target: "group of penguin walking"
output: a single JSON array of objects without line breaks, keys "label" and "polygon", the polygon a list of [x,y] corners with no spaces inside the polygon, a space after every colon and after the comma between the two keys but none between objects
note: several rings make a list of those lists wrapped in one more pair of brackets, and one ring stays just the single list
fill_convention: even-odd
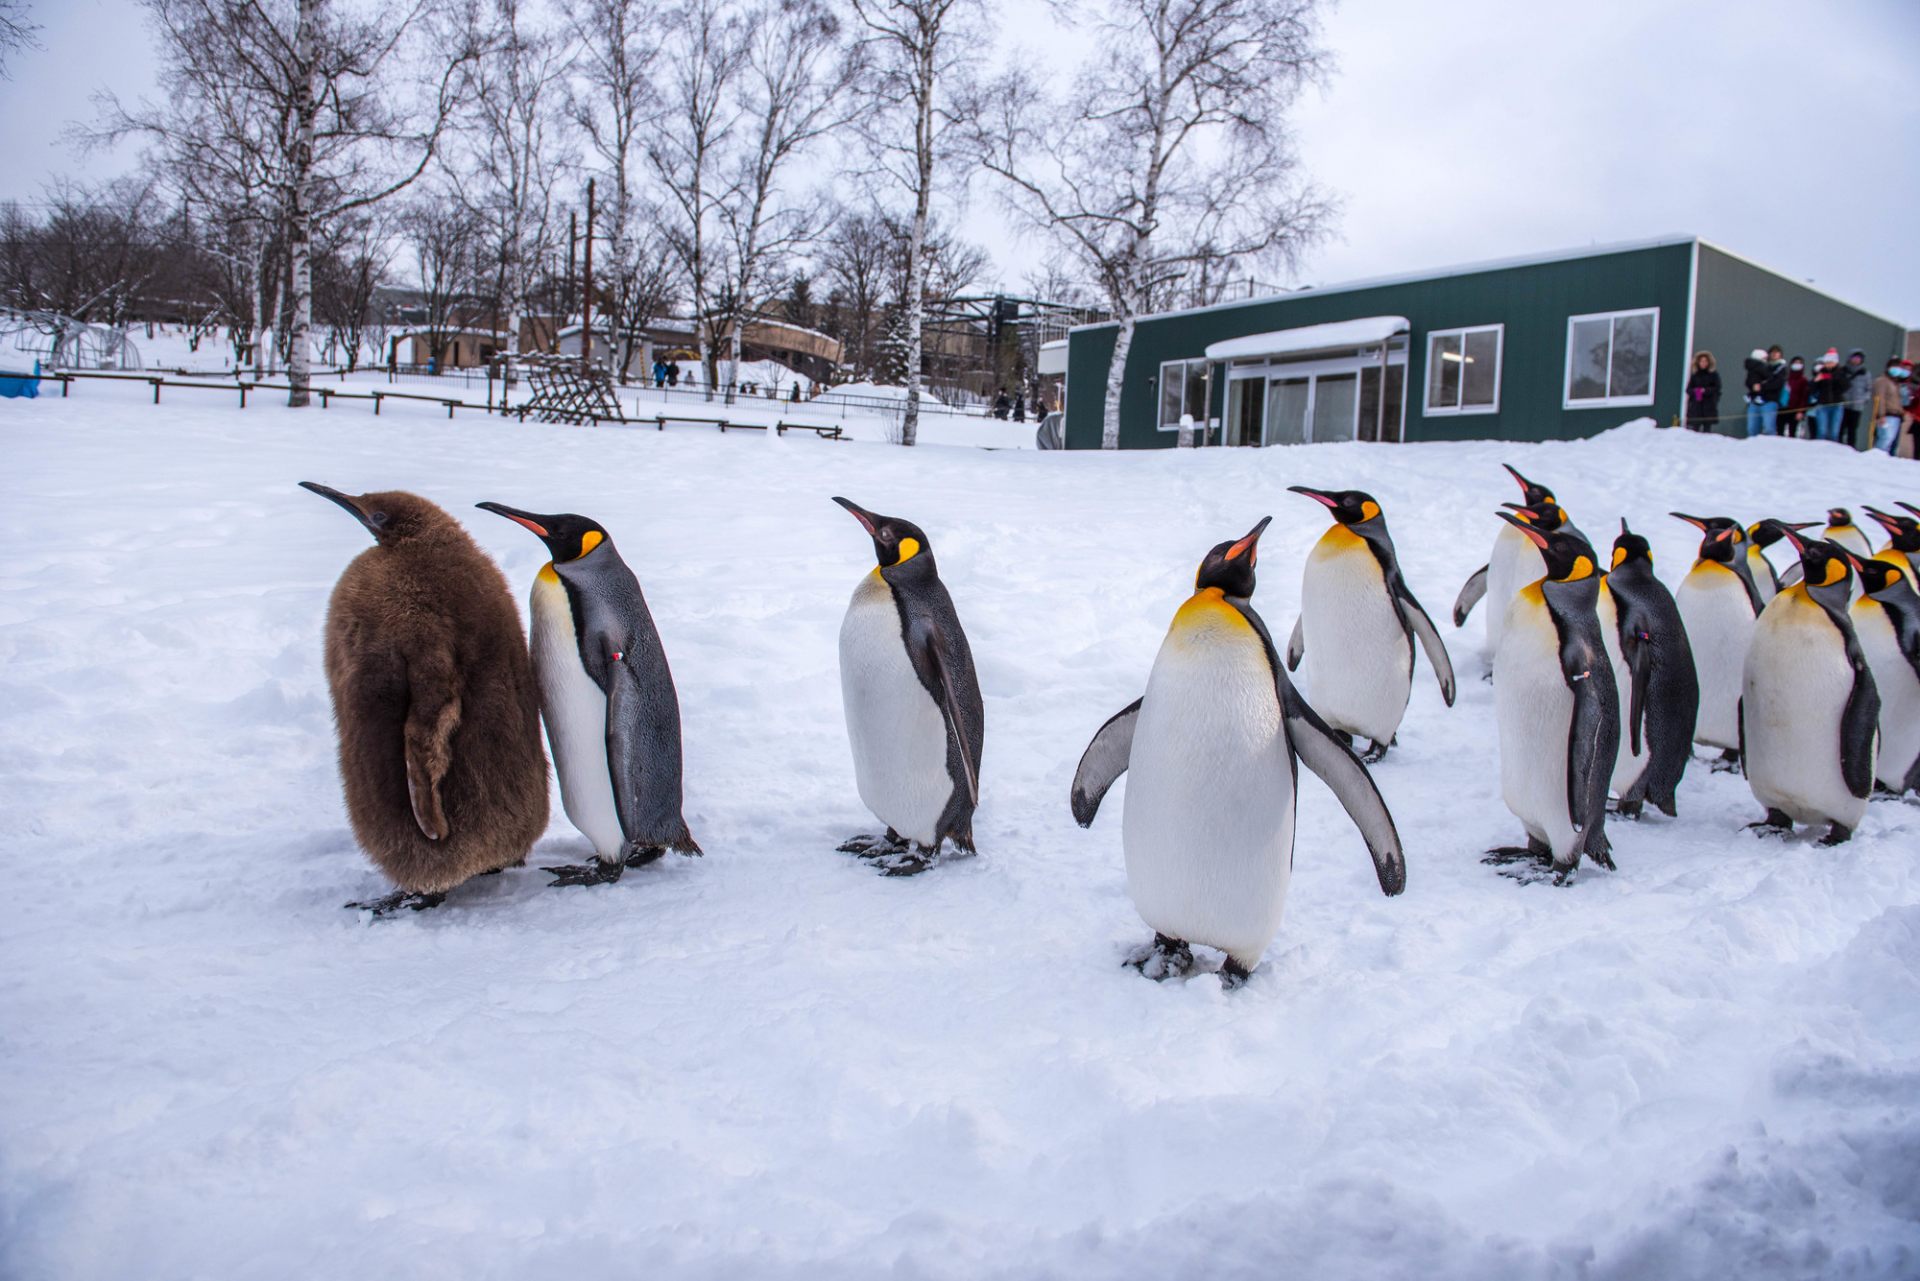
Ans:
[{"label": "group of penguin walking", "polygon": [[[1548,490],[1511,469],[1526,501],[1507,505],[1489,564],[1470,578],[1453,611],[1457,627],[1486,596],[1504,800],[1525,827],[1527,845],[1488,851],[1488,859],[1567,883],[1582,856],[1613,867],[1605,826],[1610,793],[1629,816],[1649,801],[1668,815],[1695,741],[1745,768],[1770,830],[1824,821],[1834,842],[1857,826],[1875,775],[1895,792],[1920,786],[1920,597],[1913,589],[1920,520],[1869,510],[1892,537],[1877,554],[1838,508],[1821,539],[1801,537],[1806,525],[1683,517],[1703,529],[1701,556],[1675,598],[1654,575],[1646,541],[1623,526],[1607,570]],[[324,647],[347,810],[357,841],[398,888],[386,897],[347,905],[378,915],[434,906],[466,879],[522,864],[549,821],[543,721],[567,816],[595,849],[592,862],[551,868],[556,886],[604,884],[671,851],[700,855],[682,808],[680,711],[670,668],[637,579],[599,523],[478,503],[539,537],[552,557],[533,580],[528,640],[502,573],[447,511],[404,491],[351,495],[303,482],[353,515],[375,539],[343,572],[329,605]],[[1456,684],[1444,641],[1404,580],[1380,504],[1367,493],[1292,486],[1332,517],[1305,563],[1301,610],[1283,658],[1252,600],[1263,521],[1207,552],[1136,699],[1097,730],[1072,779],[1070,810],[1087,827],[1118,776],[1130,772],[1121,829],[1129,894],[1155,938],[1128,962],[1157,980],[1191,971],[1195,943],[1223,952],[1222,983],[1244,983],[1278,930],[1291,877],[1299,763],[1327,783],[1363,837],[1386,895],[1405,889],[1405,857],[1394,822],[1368,769],[1392,748],[1409,702],[1417,643],[1451,706]],[[876,564],[854,590],[838,637],[843,700],[859,796],[884,829],[839,846],[897,877],[930,868],[946,849],[972,854],[985,714],[969,643],[922,528],[836,498],[872,540]],[[1777,582],[1761,548],[1789,539],[1801,563]],[[1312,705],[1289,677],[1306,660]]]}]

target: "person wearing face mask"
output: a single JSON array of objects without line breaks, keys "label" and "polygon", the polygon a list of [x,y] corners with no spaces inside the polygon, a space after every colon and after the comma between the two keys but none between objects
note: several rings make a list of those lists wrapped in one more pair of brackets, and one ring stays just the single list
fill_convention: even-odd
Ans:
[{"label": "person wearing face mask", "polygon": [[1809,403],[1815,438],[1825,441],[1838,441],[1842,437],[1840,428],[1845,377],[1840,368],[1837,350],[1829,349],[1819,360],[1807,378]]},{"label": "person wearing face mask", "polygon": [[1896,357],[1887,362],[1885,372],[1873,383],[1871,409],[1875,428],[1873,448],[1893,455],[1899,437],[1902,420],[1905,414],[1901,384],[1906,372],[1902,362]]},{"label": "person wearing face mask", "polygon": [[1766,351],[1756,347],[1744,363],[1746,398],[1746,433],[1748,437],[1775,434],[1779,403],[1778,396],[1784,381],[1784,366],[1781,367],[1782,378],[1775,382],[1773,369]]},{"label": "person wearing face mask", "polygon": [[1796,355],[1788,364],[1781,401],[1782,407],[1779,423],[1780,435],[1794,437],[1802,436],[1809,404],[1809,387],[1804,358]]},{"label": "person wearing face mask", "polygon": [[1866,363],[1864,350],[1854,349],[1842,369],[1845,380],[1841,429],[1841,441],[1854,449],[1859,447],[1859,425],[1870,409],[1874,377]]}]

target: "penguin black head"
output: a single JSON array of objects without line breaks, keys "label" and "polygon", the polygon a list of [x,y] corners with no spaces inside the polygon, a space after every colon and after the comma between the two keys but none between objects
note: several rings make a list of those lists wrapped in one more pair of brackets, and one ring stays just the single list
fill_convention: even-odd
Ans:
[{"label": "penguin black head", "polygon": [[1865,508],[1868,514],[1888,531],[1891,546],[1905,553],[1912,554],[1920,551],[1920,520],[1913,517],[1884,512],[1870,506]]},{"label": "penguin black head", "polygon": [[1555,504],[1557,501],[1552,491],[1546,487],[1528,479],[1510,465],[1501,464],[1523,489],[1523,505],[1529,508],[1534,508],[1544,504]]},{"label": "penguin black head", "polygon": [[864,509],[845,498],[836,496],[832,500],[853,515],[872,538],[879,568],[883,571],[896,568],[924,558],[923,564],[932,565],[930,541],[920,527],[904,519],[882,516]]},{"label": "penguin black head", "polygon": [[1532,526],[1545,532],[1557,530],[1568,523],[1567,514],[1549,497],[1539,504],[1526,504],[1505,503],[1501,505]]},{"label": "penguin black head", "polygon": [[1860,560],[1856,558],[1854,563],[1863,592],[1869,597],[1879,599],[1890,593],[1903,592],[1909,593],[1914,590],[1906,573],[1889,562],[1876,559]]},{"label": "penguin black head", "polygon": [[1788,531],[1809,528],[1814,522],[1791,523],[1772,518],[1765,518],[1747,527],[1747,535],[1754,544],[1763,549],[1772,546],[1785,538]]},{"label": "penguin black head", "polygon": [[1288,486],[1290,492],[1300,493],[1324,505],[1339,524],[1351,528],[1357,528],[1379,520],[1382,514],[1380,506],[1372,496],[1362,491],[1321,491],[1305,486]]},{"label": "penguin black head", "polygon": [[1544,530],[1518,515],[1503,511],[1498,513],[1502,519],[1520,530],[1541,550],[1548,572],[1548,580],[1555,583],[1573,583],[1592,579],[1598,571],[1598,561],[1592,546],[1582,537],[1563,528]]},{"label": "penguin black head", "polygon": [[1652,557],[1648,540],[1630,531],[1626,519],[1621,519],[1621,532],[1614,542],[1611,564],[1615,570],[1628,563],[1652,563]]},{"label": "penguin black head", "polygon": [[1671,515],[1693,525],[1702,531],[1703,537],[1699,551],[1699,559],[1715,561],[1724,564],[1731,564],[1737,554],[1743,547],[1747,537],[1746,532],[1738,522],[1726,517],[1699,517],[1672,511]]},{"label": "penguin black head", "polygon": [[1827,515],[1827,525],[1831,528],[1843,528],[1853,526],[1853,521],[1850,511],[1845,507],[1835,507],[1829,509]]},{"label": "penguin black head", "polygon": [[1832,596],[1843,608],[1850,595],[1853,567],[1857,563],[1846,549],[1828,540],[1803,538],[1799,533],[1790,530],[1787,535],[1800,557],[1804,585],[1808,592]]},{"label": "penguin black head", "polygon": [[404,491],[379,491],[353,496],[314,482],[300,482],[301,487],[328,499],[349,512],[371,533],[379,545],[388,547],[432,533],[444,531],[448,526],[457,527],[447,513],[428,500]]},{"label": "penguin black head", "polygon": [[1226,596],[1243,599],[1250,598],[1254,591],[1258,541],[1272,518],[1264,516],[1245,537],[1217,544],[1203,559],[1196,576],[1196,592],[1218,587]]},{"label": "penguin black head", "polygon": [[597,548],[610,542],[605,530],[596,521],[574,514],[544,515],[522,511],[489,501],[476,504],[478,508],[500,515],[529,530],[545,543],[555,564],[559,565],[581,560]]}]

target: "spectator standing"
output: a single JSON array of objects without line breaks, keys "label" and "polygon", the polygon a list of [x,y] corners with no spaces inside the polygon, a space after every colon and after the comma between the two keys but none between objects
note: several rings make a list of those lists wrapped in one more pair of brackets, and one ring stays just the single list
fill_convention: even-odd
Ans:
[{"label": "spectator standing", "polygon": [[1841,438],[1840,424],[1846,377],[1840,367],[1837,350],[1829,349],[1816,364],[1808,379],[1808,394],[1816,437],[1821,440],[1838,442]]},{"label": "spectator standing", "polygon": [[1779,421],[1780,435],[1796,437],[1811,433],[1810,426],[1803,432],[1807,419],[1806,414],[1809,404],[1809,384],[1806,375],[1804,358],[1795,355],[1787,367],[1784,390],[1781,397],[1782,413]]},{"label": "spectator standing", "polygon": [[1745,362],[1745,384],[1747,396],[1746,431],[1749,438],[1761,435],[1774,435],[1780,403],[1779,397],[1784,384],[1784,362],[1780,366],[1778,379],[1767,351],[1756,348]]},{"label": "spectator standing", "polygon": [[1008,418],[1011,408],[1011,400],[1006,389],[1003,385],[997,391],[992,404],[991,414],[997,419],[1004,420]]},{"label": "spectator standing", "polygon": [[1688,429],[1699,432],[1708,432],[1716,429],[1722,385],[1712,353],[1706,351],[1696,352],[1693,369],[1686,384],[1686,408],[1685,421]]},{"label": "spectator standing", "polygon": [[657,357],[653,363],[651,371],[656,388],[664,388],[666,383],[667,371],[665,363],[661,358]]},{"label": "spectator standing", "polygon": [[1016,391],[1013,404],[1012,417],[1014,422],[1024,423],[1026,419],[1026,402],[1024,388]]},{"label": "spectator standing", "polygon": [[677,387],[682,375],[680,365],[676,359],[668,363],[666,370],[667,383],[669,387]]},{"label": "spectator standing", "polygon": [[1872,390],[1871,413],[1875,428],[1873,448],[1890,454],[1894,453],[1906,409],[1900,384],[1903,373],[1902,363],[1897,357],[1888,361],[1884,373],[1875,380]]},{"label": "spectator standing", "polygon": [[1849,356],[1843,370],[1846,381],[1843,400],[1844,407],[1841,429],[1841,440],[1853,448],[1860,448],[1859,425],[1870,407],[1873,377],[1866,364],[1864,351],[1856,348]]},{"label": "spectator standing", "polygon": [[1900,384],[1899,389],[1907,406],[1908,420],[1905,425],[1905,432],[1898,438],[1894,451],[1896,456],[1913,459],[1920,456],[1920,387],[1916,387],[1913,375],[1914,367],[1912,362],[1903,360],[1898,376]]}]

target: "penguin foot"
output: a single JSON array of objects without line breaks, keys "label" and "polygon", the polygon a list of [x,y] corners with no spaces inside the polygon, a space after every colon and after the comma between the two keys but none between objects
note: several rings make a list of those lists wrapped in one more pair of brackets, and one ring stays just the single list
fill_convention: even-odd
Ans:
[{"label": "penguin foot", "polygon": [[1124,964],[1138,971],[1144,976],[1157,982],[1176,977],[1183,977],[1190,972],[1193,964],[1193,957],[1190,945],[1183,940],[1156,933],[1154,941],[1130,954]]},{"label": "penguin foot", "polygon": [[[1564,888],[1573,883],[1575,875],[1577,869],[1575,865],[1563,865],[1553,864],[1552,883],[1555,887]],[[1607,866],[1611,868],[1610,862]]]},{"label": "penguin foot", "polygon": [[838,852],[848,853],[863,857],[874,858],[906,851],[910,843],[889,827],[884,836],[868,834],[856,835],[837,847]]},{"label": "penguin foot", "polygon": [[629,842],[625,849],[621,864],[624,868],[636,868],[644,866],[660,859],[666,852],[663,846],[648,846]]},{"label": "penguin foot", "polygon": [[1392,744],[1392,739],[1387,744],[1383,744],[1376,740],[1370,740],[1370,744],[1367,750],[1359,756],[1362,762],[1369,765],[1377,763],[1386,756]]},{"label": "penguin foot", "polygon": [[904,877],[917,875],[931,868],[939,859],[939,849],[905,843],[897,850],[866,855],[883,876]]},{"label": "penguin foot", "polygon": [[1239,989],[1250,979],[1251,971],[1229,956],[1225,961],[1219,973],[1219,979],[1222,989],[1229,992]]},{"label": "penguin foot", "polygon": [[1830,847],[1846,843],[1853,834],[1851,829],[1835,821],[1831,826],[1827,834],[1818,843],[1823,846]]},{"label": "penguin foot", "polygon": [[1770,808],[1764,819],[1746,825],[1746,830],[1753,831],[1762,836],[1784,836],[1791,833],[1793,826],[1792,818],[1778,809]]},{"label": "penguin foot", "polygon": [[1557,884],[1562,884],[1572,868],[1560,872],[1555,863],[1549,846],[1530,837],[1527,847],[1496,847],[1486,851],[1481,862],[1501,869],[1499,874],[1522,884],[1532,884],[1552,876]]},{"label": "penguin foot", "polygon": [[349,902],[343,905],[346,909],[368,911],[373,919],[382,919],[404,908],[416,911],[428,910],[441,904],[445,898],[445,893],[418,893],[399,890],[374,900]]},{"label": "penguin foot", "polygon": [[619,861],[604,863],[596,859],[586,863],[573,865],[544,866],[542,870],[555,875],[548,888],[568,886],[585,886],[614,883],[619,880],[629,864]]},{"label": "penguin foot", "polygon": [[1638,821],[1642,816],[1644,801],[1639,799],[1617,801],[1609,807],[1609,812],[1619,818]]},{"label": "penguin foot", "polygon": [[1711,772],[1720,773],[1739,772],[1741,768],[1741,755],[1736,749],[1724,749],[1721,755],[1711,763]]}]

